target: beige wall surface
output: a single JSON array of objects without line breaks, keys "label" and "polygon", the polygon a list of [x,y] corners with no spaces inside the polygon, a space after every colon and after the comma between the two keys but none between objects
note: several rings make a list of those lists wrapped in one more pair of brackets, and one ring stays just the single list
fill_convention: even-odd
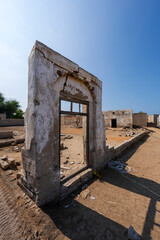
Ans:
[{"label": "beige wall surface", "polygon": [[107,127],[112,127],[112,119],[116,119],[117,123],[117,127],[132,127],[133,122],[132,121],[132,109],[126,109],[128,110],[124,109],[126,110],[120,110],[104,111],[103,113],[105,121],[106,128]]},{"label": "beige wall surface", "polygon": [[136,126],[145,126],[146,128],[147,124],[147,113],[133,113],[133,125]]}]

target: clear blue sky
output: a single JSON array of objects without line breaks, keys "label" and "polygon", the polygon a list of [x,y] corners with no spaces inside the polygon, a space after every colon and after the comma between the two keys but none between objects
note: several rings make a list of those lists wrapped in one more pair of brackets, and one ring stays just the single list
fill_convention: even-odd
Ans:
[{"label": "clear blue sky", "polygon": [[160,0],[56,0],[26,0],[16,0],[12,1],[6,0],[0,0],[0,92],[4,93],[6,98],[16,98],[20,103],[24,111],[27,105],[27,85],[28,57],[35,40],[38,40],[72,60],[88,71],[97,76],[103,83],[103,94],[102,98],[103,106],[103,110],[121,109],[132,108],[134,112],[144,111],[149,114],[154,113],[160,113]]}]

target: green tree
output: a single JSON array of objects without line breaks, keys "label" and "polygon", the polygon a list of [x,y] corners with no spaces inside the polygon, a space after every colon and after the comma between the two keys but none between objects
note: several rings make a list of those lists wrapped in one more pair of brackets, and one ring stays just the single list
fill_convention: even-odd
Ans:
[{"label": "green tree", "polygon": [[2,93],[0,93],[0,113],[6,113],[6,117],[9,118],[23,118],[23,112],[20,108],[20,105],[18,101],[14,99],[12,100],[5,100],[5,99]]},{"label": "green tree", "polygon": [[0,113],[5,113],[5,99],[2,93],[0,93]]},{"label": "green tree", "polygon": [[22,110],[20,109],[19,108],[16,112],[15,118],[24,118],[24,114]]},{"label": "green tree", "polygon": [[15,118],[16,112],[20,106],[18,102],[15,100],[8,100],[10,101],[6,101],[5,104],[6,117],[9,118]]}]

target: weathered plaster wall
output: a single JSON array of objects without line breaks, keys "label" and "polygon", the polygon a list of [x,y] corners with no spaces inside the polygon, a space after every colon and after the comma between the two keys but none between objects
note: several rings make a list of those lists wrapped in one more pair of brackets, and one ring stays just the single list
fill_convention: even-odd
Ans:
[{"label": "weathered plaster wall", "polygon": [[147,125],[147,113],[133,113],[133,125],[136,126],[142,126],[146,127]]},{"label": "weathered plaster wall", "polygon": [[133,122],[132,119],[132,109],[129,109],[125,110],[120,110],[104,111],[103,113],[105,121],[106,128],[107,127],[112,127],[112,119],[116,119],[117,121],[117,127],[132,127]]},{"label": "weathered plaster wall", "polygon": [[71,128],[82,128],[83,126],[83,117],[81,116],[68,115],[64,115],[62,116],[61,117],[61,124],[63,129],[63,127],[68,128],[66,127]]},{"label": "weathered plaster wall", "polygon": [[25,116],[26,134],[25,148],[22,153],[23,160],[24,176],[21,180],[21,182],[38,205],[42,205],[52,200],[60,199],[60,172],[59,149],[59,102],[61,97],[70,100],[82,100],[89,104],[89,153],[88,166],[95,168],[101,165],[104,161],[105,147],[105,127],[102,112],[102,84],[97,78],[81,68],[76,64],[41,43],[37,41],[34,46],[30,55],[29,60],[28,87],[28,105]]},{"label": "weathered plaster wall", "polygon": [[153,115],[148,115],[147,118],[147,125],[150,126],[155,126],[156,128],[158,121],[158,119],[159,115],[157,114],[151,114]]}]

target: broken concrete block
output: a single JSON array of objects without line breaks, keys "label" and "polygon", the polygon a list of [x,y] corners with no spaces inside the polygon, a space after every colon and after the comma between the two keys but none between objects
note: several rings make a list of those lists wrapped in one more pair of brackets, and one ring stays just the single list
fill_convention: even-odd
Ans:
[{"label": "broken concrete block", "polygon": [[89,189],[84,189],[86,190],[83,190],[80,194],[83,199],[84,199],[88,196],[90,192]]},{"label": "broken concrete block", "polygon": [[8,158],[7,163],[8,161],[9,166],[15,166],[16,165],[15,161],[16,160],[12,158]]},{"label": "broken concrete block", "polygon": [[0,160],[0,165],[3,170],[7,170],[9,167],[9,165],[7,161]]},{"label": "broken concrete block", "polygon": [[17,179],[22,178],[20,177],[24,175],[23,170],[22,168],[17,174]]},{"label": "broken concrete block", "polygon": [[9,158],[8,157],[7,155],[3,155],[1,158],[1,160],[5,161]]}]

